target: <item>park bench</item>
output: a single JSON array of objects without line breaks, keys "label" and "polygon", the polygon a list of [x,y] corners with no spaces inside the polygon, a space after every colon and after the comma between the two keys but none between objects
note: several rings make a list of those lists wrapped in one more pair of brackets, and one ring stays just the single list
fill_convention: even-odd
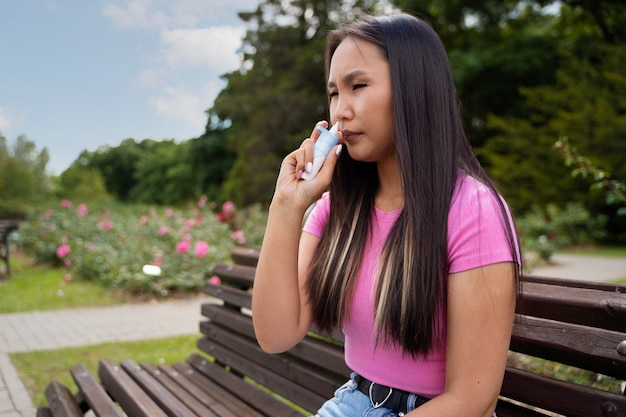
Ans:
[{"label": "park bench", "polygon": [[9,235],[14,231],[18,229],[20,221],[19,219],[0,219],[0,262],[5,265],[0,265],[0,279],[9,278],[11,274],[10,268],[9,255]]},{"label": "park bench", "polygon": [[[97,416],[200,416],[255,416],[290,417],[306,415],[315,410],[347,379],[350,371],[344,364],[341,337],[322,337],[313,333],[291,350],[281,355],[269,355],[261,351],[256,342],[250,316],[251,292],[258,253],[256,249],[237,249],[232,254],[234,262],[218,264],[213,271],[221,280],[221,284],[206,284],[205,292],[217,300],[202,305],[201,337],[197,344],[202,354],[195,353],[173,365],[154,365],[126,360],[118,364],[106,359],[99,361],[98,381],[80,363],[70,370],[78,388],[75,394],[57,382],[50,383],[46,390],[48,406],[39,408],[37,416],[79,416],[91,408]],[[528,276],[523,278],[523,294],[517,308],[517,318],[510,346],[511,355],[529,355],[615,378],[617,387],[626,377],[626,286]],[[610,392],[574,382],[562,381],[541,375],[541,369],[530,371],[516,368],[513,359],[506,372],[497,411],[499,417],[532,417],[561,415],[577,417],[626,417],[626,399],[623,388]]]}]

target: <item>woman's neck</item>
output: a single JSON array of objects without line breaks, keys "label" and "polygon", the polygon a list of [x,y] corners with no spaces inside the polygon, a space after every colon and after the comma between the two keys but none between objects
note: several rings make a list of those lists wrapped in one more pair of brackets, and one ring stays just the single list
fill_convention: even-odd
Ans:
[{"label": "woman's neck", "polygon": [[387,163],[378,163],[379,186],[375,196],[375,206],[379,209],[387,212],[402,208],[404,207],[404,196],[400,174],[394,159],[394,160]]}]

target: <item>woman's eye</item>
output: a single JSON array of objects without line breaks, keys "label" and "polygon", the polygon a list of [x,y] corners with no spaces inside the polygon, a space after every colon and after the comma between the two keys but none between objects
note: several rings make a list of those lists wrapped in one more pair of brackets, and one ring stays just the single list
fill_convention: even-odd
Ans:
[{"label": "woman's eye", "polygon": [[357,84],[353,85],[353,90],[358,90],[356,89],[362,88],[367,86],[367,84],[363,83],[359,83],[361,84]]},{"label": "woman's eye", "polygon": [[338,94],[338,92],[336,91],[329,91],[328,94],[329,97],[332,98],[337,96]]}]

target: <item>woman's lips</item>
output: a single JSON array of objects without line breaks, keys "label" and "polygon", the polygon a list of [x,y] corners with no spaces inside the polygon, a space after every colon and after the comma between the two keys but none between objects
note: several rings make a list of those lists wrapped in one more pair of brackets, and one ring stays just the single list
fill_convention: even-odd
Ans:
[{"label": "woman's lips", "polygon": [[352,142],[356,140],[360,133],[351,131],[349,130],[342,130],[344,141],[350,143],[348,142]]}]

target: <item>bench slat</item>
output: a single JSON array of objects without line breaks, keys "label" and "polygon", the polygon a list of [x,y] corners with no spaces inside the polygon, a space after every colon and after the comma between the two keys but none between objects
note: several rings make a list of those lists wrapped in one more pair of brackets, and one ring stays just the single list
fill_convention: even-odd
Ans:
[{"label": "bench slat", "polygon": [[215,400],[211,408],[220,416],[229,417],[233,416],[262,417],[261,413],[251,407],[246,403],[234,392],[226,390],[224,388],[193,368],[188,363],[180,362],[174,365],[174,368],[180,372],[183,376],[191,381],[196,385],[203,388],[205,392],[212,396]]},{"label": "bench slat", "polygon": [[127,415],[134,417],[165,417],[167,416],[149,396],[135,382],[122,368],[109,359],[101,359],[99,363],[98,375],[107,390],[111,395],[121,406]]},{"label": "bench slat", "polygon": [[[337,380],[345,379],[351,372],[345,363],[342,347],[313,337],[307,337],[287,353],[301,361],[310,363],[310,366],[318,367],[330,374],[341,375]],[[261,363],[265,363],[273,358],[278,358],[278,355],[267,355],[260,350],[256,341],[255,334],[251,318],[233,311],[213,306],[202,306],[202,312],[211,321],[200,323],[200,331],[210,338],[218,341],[223,344],[228,345],[220,338],[228,336],[219,336],[215,334],[220,328],[227,329],[227,332],[235,331],[241,335],[251,339],[251,344],[262,356]],[[211,323],[219,325],[219,328],[211,325]],[[284,362],[281,358],[280,362]]]},{"label": "bench slat", "polygon": [[207,323],[204,328],[211,335],[207,337],[207,343],[201,346],[208,346],[220,362],[225,361],[230,362],[229,358],[223,358],[217,354],[219,348],[215,344],[220,344],[223,349],[231,349],[255,364],[257,368],[267,368],[266,373],[275,373],[289,380],[294,385],[302,386],[308,391],[314,392],[322,396],[332,394],[338,385],[346,381],[347,376],[330,373],[321,368],[317,369],[312,363],[306,363],[300,364],[298,360],[287,353],[269,356],[261,350],[254,341],[240,337]]},{"label": "bench slat", "polygon": [[56,381],[50,382],[45,390],[45,395],[51,412],[54,417],[75,417],[84,416],[74,397],[66,386]]},{"label": "bench slat", "polygon": [[177,383],[193,396],[201,403],[210,410],[211,413],[220,417],[234,417],[238,415],[232,411],[222,403],[220,401],[220,393],[215,394],[215,386],[211,381],[207,381],[200,378],[190,378],[185,373],[184,369],[177,369],[181,366],[178,363],[169,367],[167,367],[165,371],[176,380]]},{"label": "bench slat", "polygon": [[626,339],[625,333],[600,329],[574,324],[527,316],[517,316],[511,342],[511,349],[517,352],[539,357],[621,379],[626,379],[626,356],[620,355],[617,351],[617,347],[620,342]]},{"label": "bench slat", "polygon": [[[327,395],[321,395],[296,384],[288,379],[265,368],[260,367],[258,364],[248,358],[237,353],[234,348],[229,347],[225,347],[214,341],[204,338],[197,343],[202,350],[219,359],[220,362],[245,375],[264,386],[299,405],[309,411],[318,409],[325,400],[331,396],[334,391],[331,389]],[[294,363],[288,366],[296,366]]]},{"label": "bench slat", "polygon": [[498,417],[546,417],[546,413],[541,413],[532,409],[530,409],[518,403],[512,403],[506,399],[501,396],[498,401],[496,409],[496,413]]},{"label": "bench slat", "polygon": [[183,402],[157,380],[134,361],[128,359],[121,362],[121,366],[133,379],[152,399],[166,414],[172,417],[197,417]]},{"label": "bench slat", "polygon": [[587,288],[580,288],[533,282],[525,282],[522,287],[522,299],[518,306],[517,313],[524,314],[617,331],[626,332],[626,293],[612,292]]},{"label": "bench slat", "polygon": [[249,292],[231,287],[220,285],[216,285],[209,283],[207,283],[204,288],[204,292],[209,295],[219,298],[224,301],[225,304],[234,307],[251,309],[251,296]]},{"label": "bench slat", "polygon": [[80,392],[81,396],[98,417],[123,417],[118,408],[114,403],[101,385],[96,381],[92,375],[83,364],[76,364],[69,370]]},{"label": "bench slat", "polygon": [[36,417],[54,417],[49,407],[38,407],[36,414]]},{"label": "bench slat", "polygon": [[[586,386],[556,380],[538,375],[533,373],[512,368],[507,368],[501,393],[504,397],[511,397],[517,400],[543,408],[570,417],[626,417],[626,396],[622,396]],[[608,407],[611,402],[619,411],[613,414],[603,414],[603,407]]]},{"label": "bench slat", "polygon": [[249,404],[254,404],[255,407],[266,416],[277,417],[303,417],[303,415],[291,407],[285,404],[269,394],[241,378],[197,354],[193,353],[188,357],[187,361],[194,369],[221,386],[229,392],[236,392]]},{"label": "bench slat", "polygon": [[202,402],[183,387],[179,382],[182,378],[179,373],[175,371],[170,366],[165,366],[157,368],[151,364],[141,363],[140,366],[174,395],[198,416],[207,417],[220,417],[209,408],[202,403]]},{"label": "bench slat", "polygon": [[238,287],[241,289],[247,289],[252,287],[255,274],[256,268],[251,266],[225,263],[218,263],[214,268],[213,273],[218,276],[219,276],[222,281],[234,286]]},{"label": "bench slat", "polygon": [[255,267],[257,266],[260,248],[235,248],[231,253],[231,257],[233,261],[237,264]]}]

